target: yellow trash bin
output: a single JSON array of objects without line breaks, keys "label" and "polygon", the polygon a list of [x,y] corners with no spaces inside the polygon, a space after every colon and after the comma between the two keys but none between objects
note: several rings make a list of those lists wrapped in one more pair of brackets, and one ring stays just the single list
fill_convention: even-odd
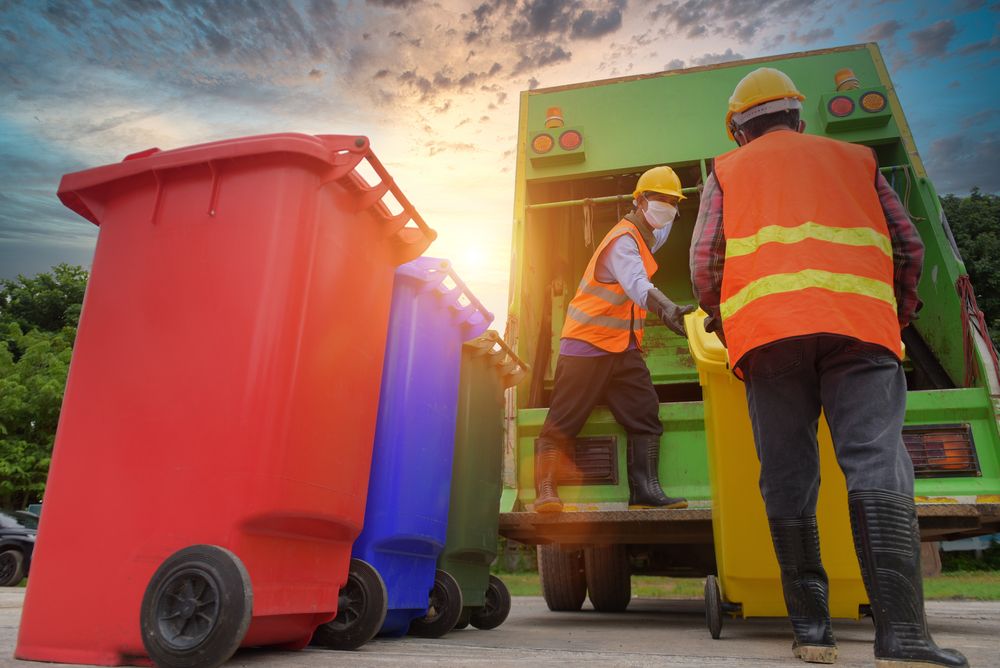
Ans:
[{"label": "yellow trash bin", "polygon": [[[774,617],[787,615],[780,583],[780,574],[758,485],[759,471],[743,383],[732,374],[728,362],[728,354],[716,335],[707,333],[703,325],[705,313],[700,310],[686,317],[689,346],[698,370],[703,393],[712,503],[713,531],[718,577],[708,576],[705,587],[706,617],[713,638],[720,637],[723,615],[737,617]],[[857,619],[860,615],[859,607],[868,603],[854,550],[849,520],[845,479],[836,461],[826,418],[821,416],[819,430],[821,477],[817,513],[822,559],[830,580],[830,608],[832,617]]]}]

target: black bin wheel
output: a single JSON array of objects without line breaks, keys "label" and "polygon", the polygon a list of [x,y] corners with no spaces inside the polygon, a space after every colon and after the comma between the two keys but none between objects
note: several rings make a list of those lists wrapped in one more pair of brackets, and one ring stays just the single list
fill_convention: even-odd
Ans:
[{"label": "black bin wheel", "polygon": [[498,627],[506,620],[511,608],[511,597],[508,589],[503,581],[494,575],[490,575],[489,584],[485,596],[483,607],[475,609],[470,618],[471,625],[482,630],[489,630]]},{"label": "black bin wheel", "polygon": [[537,546],[539,576],[545,601],[550,611],[580,611],[587,594],[587,586],[583,550],[562,550],[558,544],[547,544]]},{"label": "black bin wheel", "polygon": [[409,630],[411,635],[427,638],[436,638],[441,637],[454,628],[458,622],[463,612],[463,605],[461,589],[456,579],[450,574],[445,571],[438,569],[435,574],[434,584],[430,592],[427,616],[412,621]]},{"label": "black bin wheel", "polygon": [[475,608],[465,607],[456,624],[453,630],[461,630],[469,627],[471,615]]},{"label": "black bin wheel", "polygon": [[14,586],[18,585],[25,575],[24,556],[20,550],[16,549],[8,549],[0,552],[0,586]]},{"label": "black bin wheel", "polygon": [[382,627],[387,613],[388,597],[384,582],[375,568],[363,560],[352,558],[349,567],[348,580],[340,592],[337,615],[334,620],[318,627],[314,634],[312,643],[336,650],[355,650],[372,639]]},{"label": "black bin wheel", "polygon": [[723,617],[722,602],[722,598],[718,580],[715,575],[709,575],[706,579],[704,590],[706,620],[712,639],[719,639],[721,634]]},{"label": "black bin wheel", "polygon": [[251,622],[253,599],[250,577],[241,560],[226,548],[210,545],[193,545],[177,551],[163,562],[151,578],[143,597],[140,614],[140,623],[144,647],[155,665],[161,668],[215,668],[228,660],[240,645]]}]

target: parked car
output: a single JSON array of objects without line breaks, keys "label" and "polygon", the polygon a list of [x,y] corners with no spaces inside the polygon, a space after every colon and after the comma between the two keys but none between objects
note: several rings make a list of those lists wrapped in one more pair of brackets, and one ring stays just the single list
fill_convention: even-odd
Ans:
[{"label": "parked car", "polygon": [[37,522],[32,526],[29,521],[19,519],[15,515],[0,511],[0,586],[16,586],[28,573],[37,533]]}]

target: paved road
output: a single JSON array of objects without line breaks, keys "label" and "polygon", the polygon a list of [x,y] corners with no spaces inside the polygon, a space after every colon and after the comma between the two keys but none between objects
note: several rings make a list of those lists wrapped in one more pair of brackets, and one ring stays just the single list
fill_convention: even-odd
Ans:
[{"label": "paved road", "polygon": [[[721,667],[806,666],[790,656],[790,630],[785,619],[726,620],[721,640],[713,641],[707,632],[701,600],[634,600],[625,614],[603,614],[588,610],[578,613],[551,613],[539,597],[516,597],[508,622],[494,631],[479,631],[470,627],[434,641],[412,638],[373,641],[357,652],[342,653],[311,649],[298,652],[240,650],[227,667],[269,668],[423,666],[515,666],[523,668],[541,663],[547,666],[673,666]],[[974,667],[1000,666],[1000,603],[962,602],[931,602],[927,608],[935,638],[944,645],[963,649]],[[871,645],[873,634],[870,620],[838,621],[834,624],[840,647],[840,668],[873,666]],[[35,668],[41,664],[12,660],[24,589],[0,588],[0,667]]]}]

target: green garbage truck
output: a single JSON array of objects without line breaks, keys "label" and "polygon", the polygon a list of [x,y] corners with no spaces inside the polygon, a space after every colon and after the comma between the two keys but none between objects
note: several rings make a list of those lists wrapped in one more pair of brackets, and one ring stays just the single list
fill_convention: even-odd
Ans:
[{"label": "green garbage truck", "polygon": [[[899,195],[926,244],[926,259],[919,290],[924,305],[917,321],[904,332],[908,397],[904,440],[914,462],[919,519],[923,541],[1000,532],[1000,382],[997,359],[935,188],[926,174],[877,44],[864,44],[527,91],[521,93],[507,340],[532,369],[508,403],[505,479],[500,534],[538,548],[543,591],[550,609],[579,610],[587,593],[598,610],[621,610],[628,604],[630,574],[704,576],[715,572],[704,406],[697,371],[686,339],[672,333],[653,316],[645,321],[644,355],[660,400],[659,416],[665,429],[660,446],[660,478],[666,491],[692,501],[687,509],[629,509],[624,433],[605,406],[595,409],[567,455],[558,485],[564,513],[533,513],[535,442],[546,416],[565,313],[596,245],[630,208],[633,189],[642,171],[666,163],[680,176],[686,196],[667,242],[657,253],[656,287],[679,303],[693,303],[687,255],[699,204],[699,188],[713,168],[713,158],[735,147],[723,127],[728,98],[739,79],[764,64],[787,72],[806,96],[802,115],[807,131],[873,147],[882,171]],[[842,70],[851,70],[859,86],[838,91]]]}]

